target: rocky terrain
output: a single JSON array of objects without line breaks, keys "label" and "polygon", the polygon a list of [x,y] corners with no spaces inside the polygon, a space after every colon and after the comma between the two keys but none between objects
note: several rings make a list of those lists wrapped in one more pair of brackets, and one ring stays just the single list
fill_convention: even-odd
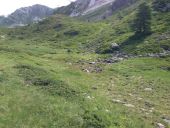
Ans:
[{"label": "rocky terrain", "polygon": [[39,4],[28,7],[25,7],[18,9],[7,17],[0,17],[0,25],[13,27],[16,26],[23,26],[28,24],[31,23],[40,21],[45,18],[53,14],[53,9],[43,5],[37,5]]},{"label": "rocky terrain", "polygon": [[[124,7],[125,7],[129,6],[135,2],[137,1],[135,0],[78,0],[74,2],[73,2],[69,5],[65,7],[63,7],[56,9],[55,13],[61,14],[65,14],[70,16],[73,17],[85,17],[87,21],[87,17],[88,17],[88,20],[99,20],[104,19],[112,15],[113,12]],[[87,15],[92,15],[92,17],[90,17]],[[95,14],[96,13],[98,14]]]}]

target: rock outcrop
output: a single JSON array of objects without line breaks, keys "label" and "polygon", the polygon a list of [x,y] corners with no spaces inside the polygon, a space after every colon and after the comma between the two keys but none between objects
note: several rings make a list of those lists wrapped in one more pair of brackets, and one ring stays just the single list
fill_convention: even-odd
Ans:
[{"label": "rock outcrop", "polygon": [[[132,4],[134,2],[138,0],[78,0],[74,2],[73,1],[70,5],[63,7],[59,8],[54,12],[60,14],[65,14],[70,16],[73,17],[77,16],[82,17],[86,17],[86,20],[99,20],[107,18],[107,17],[112,15],[113,11],[115,11],[123,7],[125,7]],[[94,16],[91,16],[92,15]]]},{"label": "rock outcrop", "polygon": [[37,22],[42,20],[44,18],[53,14],[53,9],[43,5],[42,5],[37,4],[32,6],[26,7],[25,7],[18,9],[7,17],[0,17],[0,25],[7,26],[22,26],[33,22]]},{"label": "rock outcrop", "polygon": [[116,0],[78,0],[74,2],[73,2],[69,5],[64,7],[58,8],[56,11],[56,13],[61,13],[66,14],[72,16],[76,16],[85,15],[89,13],[91,13],[104,6],[108,4],[110,4]]}]

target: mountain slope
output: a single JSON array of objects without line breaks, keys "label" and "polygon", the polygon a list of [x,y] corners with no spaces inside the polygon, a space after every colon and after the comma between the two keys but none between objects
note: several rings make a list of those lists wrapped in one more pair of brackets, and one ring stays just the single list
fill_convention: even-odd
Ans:
[{"label": "mountain slope", "polygon": [[40,5],[36,4],[38,5],[34,5],[29,7],[25,7],[18,9],[7,17],[8,18],[3,18],[3,20],[1,20],[0,25],[15,26],[25,25],[31,23],[40,21],[44,18],[53,14],[53,9],[50,8],[46,6]]},{"label": "mountain slope", "polygon": [[[24,31],[27,31],[21,36],[29,37],[27,34],[28,32],[31,36],[30,32],[37,34],[36,32],[40,32],[40,37],[43,33],[43,38],[50,36],[51,40],[59,40],[67,42],[74,42],[74,44],[78,43],[85,51],[85,48],[90,49],[90,51],[95,51],[98,53],[105,53],[105,51],[110,51],[112,47],[110,47],[112,43],[116,43],[120,45],[123,52],[126,52],[136,54],[159,53],[170,49],[169,38],[169,31],[170,27],[168,22],[170,18],[169,12],[153,12],[152,17],[152,34],[146,37],[142,37],[137,39],[133,39],[133,32],[130,27],[130,26],[133,21],[135,14],[137,10],[136,9],[143,0],[128,4],[128,6],[125,5],[121,6],[120,5],[123,1],[120,0],[116,5],[118,5],[120,9],[114,12],[112,16],[108,19],[104,21],[95,23],[90,23],[82,21],[81,22],[72,18],[67,17],[60,15],[56,17],[52,17],[44,21],[39,24],[34,24],[36,25],[26,27]],[[93,17],[93,15],[87,15],[82,17],[84,18]],[[69,38],[73,36],[75,38]],[[127,4],[129,1],[127,0]]]},{"label": "mountain slope", "polygon": [[60,14],[64,14],[68,15],[72,17],[78,17],[82,19],[90,21],[91,20],[99,20],[107,18],[107,17],[112,15],[114,11],[121,9],[121,8],[129,6],[136,2],[136,0],[77,0],[76,2],[72,2],[70,5],[56,9],[55,13]]},{"label": "mountain slope", "polygon": [[[22,27],[9,29],[1,28],[0,35],[0,114],[0,127],[5,128],[12,128],[25,127],[30,128],[34,127],[57,128],[155,128],[163,127],[170,128],[169,119],[170,112],[169,108],[170,104],[169,100],[170,98],[170,56],[163,54],[157,54],[165,51],[169,51],[170,45],[170,26],[169,24],[170,16],[169,12],[152,11],[152,34],[150,35],[133,38],[134,32],[129,28],[135,16],[138,6],[145,0],[138,0],[137,2],[120,8],[112,13],[112,16],[104,20],[96,22],[86,22],[73,17],[58,15],[54,15],[36,24],[32,24]],[[118,46],[118,49],[110,49],[114,46]],[[151,7],[152,0],[147,1]]]},{"label": "mountain slope", "polygon": [[57,9],[56,12],[57,13],[67,14],[71,16],[75,16],[86,15],[88,13],[94,12],[95,11],[103,6],[110,4],[116,0],[77,0],[76,2],[72,2],[69,6],[63,7]]}]

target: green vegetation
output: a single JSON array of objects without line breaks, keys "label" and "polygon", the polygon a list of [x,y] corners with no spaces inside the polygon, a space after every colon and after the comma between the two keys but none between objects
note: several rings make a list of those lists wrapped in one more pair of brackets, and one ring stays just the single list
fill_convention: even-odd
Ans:
[{"label": "green vegetation", "polygon": [[[158,53],[170,49],[169,39],[169,32],[170,28],[169,21],[170,17],[169,13],[156,12],[152,13],[152,18],[151,22],[152,34],[146,37],[134,38],[134,33],[129,26],[133,21],[137,10],[136,9],[142,2],[138,2],[130,6],[116,12],[107,20],[96,22],[85,22],[61,15],[55,15],[37,24],[33,24],[20,28],[9,29],[1,28],[0,31],[0,127],[3,128],[150,128],[157,127],[157,122],[166,126],[166,128],[170,128],[168,123],[163,119],[169,119],[170,113],[169,107],[170,91],[170,56],[160,57],[136,57],[125,59],[117,63],[105,63],[105,60],[112,57],[111,43],[118,43],[121,51],[127,53],[135,54],[137,55],[151,53]],[[101,53],[106,54],[96,54],[96,52]]]},{"label": "green vegetation", "polygon": [[151,11],[149,7],[146,3],[142,3],[139,7],[138,13],[136,15],[136,20],[135,18],[134,22],[133,26],[132,26],[135,31],[135,34],[145,34],[143,35],[147,34],[150,34],[151,32]]},{"label": "green vegetation", "polygon": [[[89,53],[84,54],[71,52],[69,53],[63,49],[52,48],[49,46],[44,47],[45,42],[37,44],[31,43],[31,46],[28,45],[28,41],[10,40],[6,39],[5,41],[1,40],[1,48],[6,46],[6,49],[1,49],[0,73],[1,86],[0,95],[0,110],[1,115],[0,124],[1,127],[60,127],[64,128],[71,127],[83,128],[92,127],[119,127],[140,128],[144,127],[149,128],[154,126],[158,121],[166,125],[161,118],[164,116],[168,116],[170,113],[168,109],[169,105],[169,79],[170,73],[169,71],[170,57],[160,59],[154,58],[139,58],[126,60],[116,64],[109,65],[107,64],[101,65],[103,72],[99,73],[87,73],[82,70],[81,66],[88,66],[87,61],[93,61],[102,56]],[[127,103],[135,105],[135,108],[127,107],[120,103],[113,103],[113,98]],[[83,65],[76,62],[79,60],[87,62]],[[145,88],[152,88],[151,92],[145,91]],[[151,108],[155,109],[151,112]]]},{"label": "green vegetation", "polygon": [[170,1],[168,0],[154,0],[153,2],[153,6],[154,10],[162,12],[169,12],[170,10],[170,8],[168,4],[170,4]]}]

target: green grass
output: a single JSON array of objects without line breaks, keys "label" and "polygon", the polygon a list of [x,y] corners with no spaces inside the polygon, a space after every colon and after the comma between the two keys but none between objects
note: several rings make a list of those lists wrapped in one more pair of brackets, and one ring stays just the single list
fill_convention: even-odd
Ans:
[{"label": "green grass", "polygon": [[[31,42],[26,40],[9,40],[6,37],[6,40],[1,41],[0,60],[0,111],[0,127],[4,128],[9,127],[29,127],[59,127],[66,128],[71,127],[76,128],[86,128],[90,127],[99,128],[120,128],[124,127],[128,128],[144,127],[149,128],[155,126],[156,122],[161,122],[167,124],[162,120],[162,116],[168,116],[170,112],[168,108],[169,104],[168,100],[170,96],[169,93],[169,79],[170,73],[168,70],[164,70],[164,67],[170,67],[169,62],[169,58],[158,59],[150,58],[139,58],[126,60],[116,64],[108,65],[101,65],[104,71],[100,73],[87,73],[81,70],[81,63],[77,63],[78,59],[87,62],[95,61],[98,57],[102,58],[104,56],[88,53],[84,53],[83,57],[80,53],[73,52],[69,53],[64,49],[58,49],[50,47],[50,44],[44,43],[31,44]],[[118,103],[113,103],[111,99],[118,99],[126,102],[135,105],[135,108],[130,108]],[[143,91],[146,88],[153,88],[152,92]],[[151,108],[152,106],[154,108],[153,112],[149,112]],[[144,113],[141,109],[146,109]],[[138,100],[137,98],[142,98],[142,100]],[[146,104],[152,105],[150,107],[146,105]],[[94,85],[97,89],[93,89]],[[88,65],[86,62],[84,66]]]},{"label": "green grass", "polygon": [[111,17],[106,20],[95,22],[87,22],[74,19],[66,16],[60,15],[55,15],[43,21],[38,24],[32,24],[20,29],[20,28],[9,30],[6,35],[12,39],[10,40],[16,39],[21,40],[27,40],[30,47],[37,44],[41,43],[44,47],[49,46],[47,47],[66,49],[73,52],[89,52],[93,53],[95,52],[100,53],[104,53],[110,51],[110,47],[112,43],[116,43],[120,45],[123,52],[134,54],[158,53],[163,52],[163,50],[170,50],[169,39],[169,21],[170,17],[169,13],[163,13],[152,11],[152,22],[151,26],[152,30],[152,34],[147,36],[141,36],[133,39],[134,32],[131,30],[130,25],[132,24],[138,5],[142,2],[138,1],[133,5],[123,9],[116,11]]},{"label": "green grass", "polygon": [[[133,34],[129,27],[135,12],[138,2],[137,4],[116,12],[108,19],[104,21],[86,23],[88,22],[80,21],[61,15],[55,15],[37,24],[33,24],[22,28],[9,29],[1,28],[0,35],[0,127],[5,128],[152,128],[156,127],[156,123],[161,123],[170,128],[167,123],[163,121],[163,117],[170,117],[170,112],[169,108],[170,88],[170,57],[160,58],[133,58],[114,64],[109,64],[101,63],[96,65],[97,67],[102,68],[102,72],[98,73],[94,72],[90,73],[83,71],[84,68],[95,68],[95,66],[89,63],[104,58],[110,57],[110,55],[96,54],[95,50],[103,51],[109,48],[111,43],[116,42],[122,46],[122,51],[135,54],[155,53],[160,52],[165,48],[169,48],[169,39],[163,37],[169,37],[169,13],[154,13],[153,16],[152,26],[153,34],[147,37],[134,40],[130,38]],[[124,104],[114,102],[120,100]],[[129,104],[136,107],[127,107]],[[121,44],[128,43],[128,45]],[[147,91],[148,88],[152,90]]]}]

